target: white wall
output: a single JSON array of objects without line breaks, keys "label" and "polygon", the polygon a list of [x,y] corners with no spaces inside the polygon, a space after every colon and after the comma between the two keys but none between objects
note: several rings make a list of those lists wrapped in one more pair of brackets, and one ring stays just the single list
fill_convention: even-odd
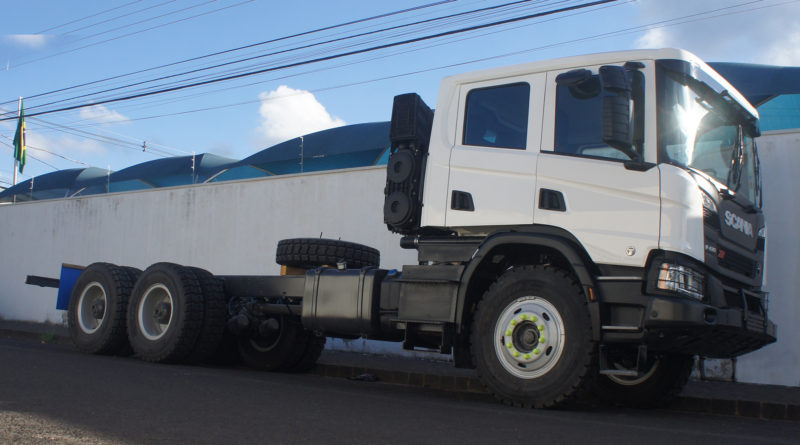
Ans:
[{"label": "white wall", "polygon": [[[251,180],[0,206],[0,319],[62,323],[63,313],[55,309],[56,290],[24,285],[26,274],[57,277],[62,262],[86,265],[99,260],[143,268],[156,261],[169,261],[206,268],[217,274],[276,274],[280,270],[274,261],[275,246],[281,238],[322,236],[360,242],[380,249],[383,268],[396,268],[416,262],[416,251],[399,249],[399,235],[389,233],[382,220],[384,168],[372,167],[344,171],[285,176]],[[796,195],[800,190],[800,131],[766,134],[758,140],[765,188],[764,203],[768,227],[766,289],[771,292],[770,317],[778,326],[779,342],[737,360],[736,375],[738,381],[800,386],[800,306],[797,295],[800,284],[800,243],[797,228],[800,223],[800,204]],[[372,346],[360,341],[335,343],[337,348],[400,353],[399,346],[376,343]]]},{"label": "white wall", "polygon": [[58,278],[61,262],[84,265],[100,260],[143,268],[155,262],[168,261],[206,268],[216,274],[278,274],[280,268],[275,262],[275,247],[280,239],[294,237],[324,237],[359,242],[379,249],[382,254],[382,268],[396,268],[416,262],[416,252],[399,248],[400,236],[389,232],[382,221],[384,169],[372,167],[329,173],[316,173],[104,195],[58,200],[31,202],[0,206],[0,253],[0,317],[7,320],[61,323],[63,313],[55,309],[56,289],[24,285],[26,274]]},{"label": "white wall", "polygon": [[800,201],[800,131],[788,132],[769,132],[757,140],[762,169],[764,193],[763,200],[768,232],[765,288],[770,292],[769,316],[778,326],[778,342],[738,359],[735,372],[737,381],[775,384],[800,387],[800,304],[798,297],[800,286]]}]

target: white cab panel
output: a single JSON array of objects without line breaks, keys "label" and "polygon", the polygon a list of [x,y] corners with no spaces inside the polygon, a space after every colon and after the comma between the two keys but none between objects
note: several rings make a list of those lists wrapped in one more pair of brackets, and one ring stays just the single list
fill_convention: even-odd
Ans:
[{"label": "white cab panel", "polygon": [[[465,84],[460,87],[456,139],[450,155],[450,176],[447,190],[446,227],[465,227],[532,224],[536,201],[535,192],[535,174],[541,134],[542,110],[541,106],[544,96],[545,74],[536,74]],[[465,114],[467,99],[470,92],[498,86],[515,84],[529,84],[529,103],[525,149],[489,147],[465,144]],[[469,194],[475,210],[469,211],[454,209],[451,201],[454,192]]]},{"label": "white cab panel", "polygon": [[678,252],[688,255],[699,261],[704,262],[704,248],[702,192],[694,178],[683,169],[667,164],[661,164],[662,195],[661,236],[660,249]]},{"label": "white cab panel", "polygon": [[[556,75],[569,70],[559,70],[548,73],[542,140],[542,152],[539,157],[537,168],[537,195],[543,188],[562,194],[566,211],[537,209],[534,219],[535,223],[563,228],[576,237],[596,263],[643,267],[650,251],[658,248],[660,209],[659,168],[653,167],[646,171],[627,170],[621,160],[555,153]],[[645,131],[645,159],[655,159],[655,132]],[[645,120],[650,121],[654,96],[648,91],[645,100]],[[645,69],[646,85],[650,86],[651,70]],[[598,66],[588,67],[596,74]]]}]

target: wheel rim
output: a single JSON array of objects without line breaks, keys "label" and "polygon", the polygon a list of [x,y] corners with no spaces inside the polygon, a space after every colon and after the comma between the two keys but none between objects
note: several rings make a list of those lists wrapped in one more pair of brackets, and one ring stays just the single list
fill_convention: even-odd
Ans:
[{"label": "wheel rim", "polygon": [[158,283],[149,287],[144,293],[137,309],[137,315],[139,326],[143,336],[149,340],[154,341],[163,337],[168,330],[173,318],[173,298],[168,288],[162,284]]},{"label": "wheel rim", "polygon": [[98,282],[90,282],[84,289],[80,296],[77,304],[78,308],[77,310],[78,326],[85,334],[91,334],[97,331],[101,327],[107,311],[107,295],[103,286]]},{"label": "wheel rim", "polygon": [[499,317],[494,329],[494,345],[496,354],[502,366],[510,373],[520,378],[531,379],[543,376],[553,368],[562,356],[565,337],[564,323],[560,314],[550,302],[539,297],[528,296],[517,299],[505,308]]},{"label": "wheel rim", "polygon": [[[626,386],[636,386],[650,379],[657,370],[661,361],[655,360],[647,372],[638,375],[634,377],[625,376],[609,374],[607,378],[619,385]],[[616,361],[613,365],[616,369],[628,369]]]}]

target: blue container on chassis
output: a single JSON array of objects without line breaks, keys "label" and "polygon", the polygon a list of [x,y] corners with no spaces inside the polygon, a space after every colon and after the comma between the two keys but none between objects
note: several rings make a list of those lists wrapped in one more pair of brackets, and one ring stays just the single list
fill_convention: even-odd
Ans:
[{"label": "blue container on chassis", "polygon": [[60,310],[68,310],[70,296],[73,288],[78,278],[85,268],[86,267],[67,264],[62,264],[61,272],[60,276],[56,308]]}]

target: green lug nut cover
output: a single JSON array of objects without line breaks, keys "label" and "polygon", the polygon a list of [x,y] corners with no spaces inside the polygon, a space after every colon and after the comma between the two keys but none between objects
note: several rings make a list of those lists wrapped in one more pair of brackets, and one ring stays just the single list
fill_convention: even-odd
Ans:
[{"label": "green lug nut cover", "polygon": [[514,351],[513,354],[514,357],[519,357],[521,355],[519,351]]},{"label": "green lug nut cover", "polygon": [[539,339],[539,343],[542,344],[546,342],[544,341],[546,341],[544,337],[540,337]]},{"label": "green lug nut cover", "polygon": [[536,322],[538,321],[538,317],[534,315],[531,317],[531,321]]},{"label": "green lug nut cover", "polygon": [[545,331],[544,330],[544,326],[542,325],[537,325],[538,330],[541,332]]},{"label": "green lug nut cover", "polygon": [[540,354],[541,352],[539,348],[537,348],[533,350],[533,353],[536,355]]},{"label": "green lug nut cover", "polygon": [[531,358],[531,355],[529,354],[525,354],[523,357],[527,360]]},{"label": "green lug nut cover", "polygon": [[505,335],[507,336],[511,336],[513,332],[512,333],[512,329],[511,331],[510,329],[506,331]]},{"label": "green lug nut cover", "polygon": [[509,343],[506,343],[506,347],[510,349],[513,348],[513,344],[511,342],[507,342]]}]

